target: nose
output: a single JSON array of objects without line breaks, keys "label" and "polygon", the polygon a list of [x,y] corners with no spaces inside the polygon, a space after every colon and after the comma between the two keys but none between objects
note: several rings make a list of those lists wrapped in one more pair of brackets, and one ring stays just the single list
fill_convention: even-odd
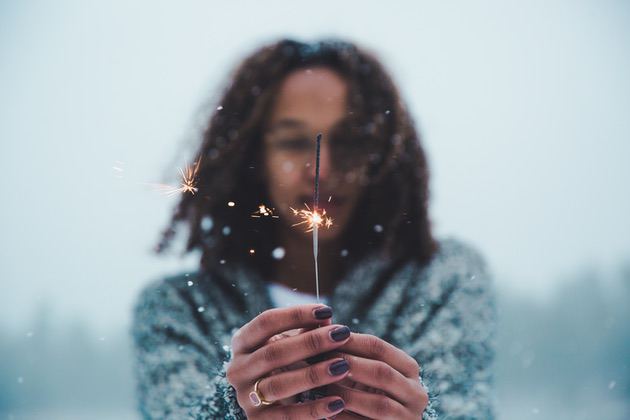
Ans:
[{"label": "nose", "polygon": [[[330,178],[332,170],[332,166],[330,146],[322,139],[320,145],[319,168],[319,182],[326,182]],[[313,182],[315,181],[317,168],[316,154],[314,152],[312,162],[308,166],[307,170],[309,181]]]}]

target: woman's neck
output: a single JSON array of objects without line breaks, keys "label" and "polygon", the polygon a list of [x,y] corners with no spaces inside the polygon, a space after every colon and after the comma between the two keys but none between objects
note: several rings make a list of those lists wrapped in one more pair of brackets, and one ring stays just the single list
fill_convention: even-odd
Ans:
[{"label": "woman's neck", "polygon": [[[314,259],[311,235],[300,232],[283,230],[280,234],[280,241],[285,251],[285,257],[275,262],[272,276],[269,280],[296,289],[301,292],[315,294],[316,290]],[[339,255],[340,250],[336,241],[328,241],[324,244],[320,242],[318,257],[319,280],[320,294],[329,296],[340,279],[341,271]]]}]

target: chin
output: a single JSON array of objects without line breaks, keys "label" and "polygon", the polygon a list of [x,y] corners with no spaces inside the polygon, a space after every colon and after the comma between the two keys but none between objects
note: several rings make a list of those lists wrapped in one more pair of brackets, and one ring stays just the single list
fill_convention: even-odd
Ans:
[{"label": "chin", "polygon": [[341,230],[339,226],[334,226],[330,229],[322,228],[319,229],[318,234],[318,239],[323,242],[330,241],[337,239],[338,239],[341,233]]}]

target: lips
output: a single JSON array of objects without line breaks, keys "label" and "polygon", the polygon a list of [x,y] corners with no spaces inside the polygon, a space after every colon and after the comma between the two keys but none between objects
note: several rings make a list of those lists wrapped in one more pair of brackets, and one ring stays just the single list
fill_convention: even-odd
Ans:
[{"label": "lips", "polygon": [[[320,193],[319,208],[325,210],[327,215],[331,216],[334,220],[338,216],[341,209],[345,204],[347,199],[339,196],[333,195],[329,202],[328,200],[331,195],[329,194],[325,195]],[[298,197],[300,205],[296,208],[304,208],[305,203],[312,211],[313,205],[314,197],[311,195],[302,195]]]},{"label": "lips", "polygon": [[[344,205],[346,201],[344,197],[327,194],[328,195],[320,194],[319,201],[319,207],[327,210],[340,207]],[[305,204],[312,208],[314,198],[313,195],[302,195],[298,197],[301,205]],[[333,197],[329,200],[329,197]]]}]

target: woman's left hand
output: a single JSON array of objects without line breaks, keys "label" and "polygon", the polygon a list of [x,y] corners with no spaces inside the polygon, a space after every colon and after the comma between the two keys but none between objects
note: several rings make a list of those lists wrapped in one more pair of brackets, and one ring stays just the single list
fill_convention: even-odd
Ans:
[{"label": "woman's left hand", "polygon": [[[424,410],[428,403],[428,395],[425,389],[421,386],[419,377],[420,368],[417,362],[403,351],[375,336],[367,334],[352,333],[349,341],[337,350],[346,359],[350,366],[350,375],[342,382],[328,386],[329,395],[339,395],[345,402],[345,410],[336,416],[336,419],[354,419],[360,418],[352,413],[372,419],[394,418],[399,419],[421,419]],[[349,379],[363,386],[353,387]]]}]

